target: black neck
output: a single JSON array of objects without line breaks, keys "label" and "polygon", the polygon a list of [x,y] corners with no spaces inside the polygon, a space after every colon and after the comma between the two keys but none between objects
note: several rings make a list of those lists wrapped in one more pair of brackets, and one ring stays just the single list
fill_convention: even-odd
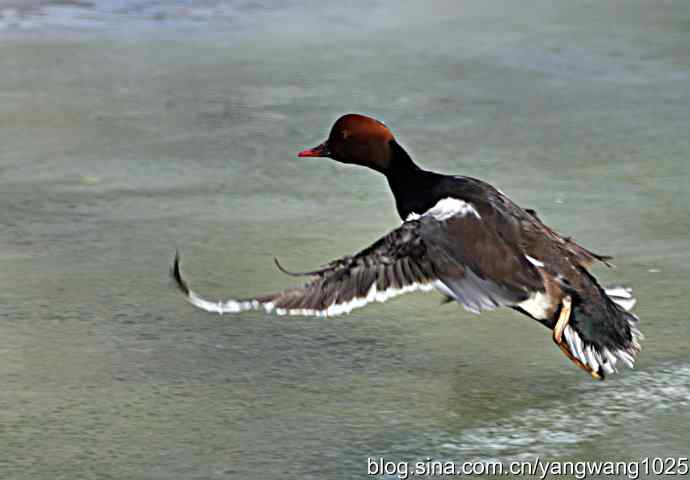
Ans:
[{"label": "black neck", "polygon": [[396,201],[396,205],[399,215],[403,220],[412,212],[420,214],[430,208],[428,194],[438,180],[438,174],[421,169],[398,143],[393,140],[390,144],[392,151],[392,157],[388,169],[384,172]]}]

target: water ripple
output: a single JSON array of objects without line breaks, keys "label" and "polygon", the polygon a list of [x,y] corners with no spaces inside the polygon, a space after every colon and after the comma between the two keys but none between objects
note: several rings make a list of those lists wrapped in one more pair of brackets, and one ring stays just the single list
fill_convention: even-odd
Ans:
[{"label": "water ripple", "polygon": [[468,458],[515,458],[529,456],[554,456],[567,453],[569,448],[574,444],[607,436],[612,430],[636,423],[668,409],[685,410],[690,406],[690,365],[679,365],[666,364],[653,371],[638,372],[605,384],[588,384],[581,395],[567,399],[550,408],[531,408],[515,413],[504,420],[466,430],[457,438],[448,439],[439,446],[440,450],[448,452],[460,452]]}]

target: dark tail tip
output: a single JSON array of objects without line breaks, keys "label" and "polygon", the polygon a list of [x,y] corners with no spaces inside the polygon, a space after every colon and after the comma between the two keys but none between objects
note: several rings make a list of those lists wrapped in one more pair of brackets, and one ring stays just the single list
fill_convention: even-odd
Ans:
[{"label": "dark tail tip", "polygon": [[176,251],[173,264],[170,270],[170,274],[172,278],[175,282],[176,286],[180,291],[186,295],[189,295],[190,290],[183,278],[182,278],[180,270],[180,258],[179,251]]}]

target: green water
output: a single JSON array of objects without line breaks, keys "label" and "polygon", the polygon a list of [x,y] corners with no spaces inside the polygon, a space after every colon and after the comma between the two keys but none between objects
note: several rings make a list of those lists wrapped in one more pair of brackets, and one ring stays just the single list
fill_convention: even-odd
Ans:
[{"label": "green water", "polygon": [[[319,3],[242,10],[227,20],[201,17],[188,22],[169,16],[184,9],[172,2],[164,21],[136,18],[137,10],[108,17],[84,7],[86,23],[51,24],[52,15],[21,17],[25,23],[0,30],[0,466],[6,479],[142,478],[147,479],[266,478],[366,478],[367,456],[390,459],[507,460],[540,457],[551,460],[634,460],[649,456],[688,456],[690,440],[689,282],[690,176],[690,8],[678,1],[542,2],[520,11],[513,2],[361,3],[348,7]],[[176,247],[181,251],[184,271],[195,290],[211,298],[252,295],[291,285],[273,266],[273,255],[292,269],[310,268],[365,246],[399,223],[384,179],[372,172],[319,159],[296,159],[295,152],[323,141],[334,118],[350,110],[383,119],[417,161],[429,169],[484,178],[526,207],[536,208],[547,223],[598,252],[615,255],[616,269],[595,268],[602,283],[633,286],[646,339],[637,368],[597,384],[568,362],[537,323],[506,309],[475,316],[454,305],[439,306],[439,296],[414,294],[333,319],[283,318],[254,313],[219,317],[193,309],[172,289],[167,272]]]}]

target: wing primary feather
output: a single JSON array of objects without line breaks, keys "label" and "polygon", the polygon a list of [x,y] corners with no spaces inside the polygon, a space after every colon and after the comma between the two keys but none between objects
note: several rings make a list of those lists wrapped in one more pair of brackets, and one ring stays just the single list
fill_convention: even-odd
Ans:
[{"label": "wing primary feather", "polygon": [[326,267],[312,271],[300,272],[296,272],[290,271],[284,268],[275,256],[274,258],[274,262],[278,269],[283,273],[287,275],[295,277],[312,276],[317,276],[322,274],[327,271],[333,267]]}]

